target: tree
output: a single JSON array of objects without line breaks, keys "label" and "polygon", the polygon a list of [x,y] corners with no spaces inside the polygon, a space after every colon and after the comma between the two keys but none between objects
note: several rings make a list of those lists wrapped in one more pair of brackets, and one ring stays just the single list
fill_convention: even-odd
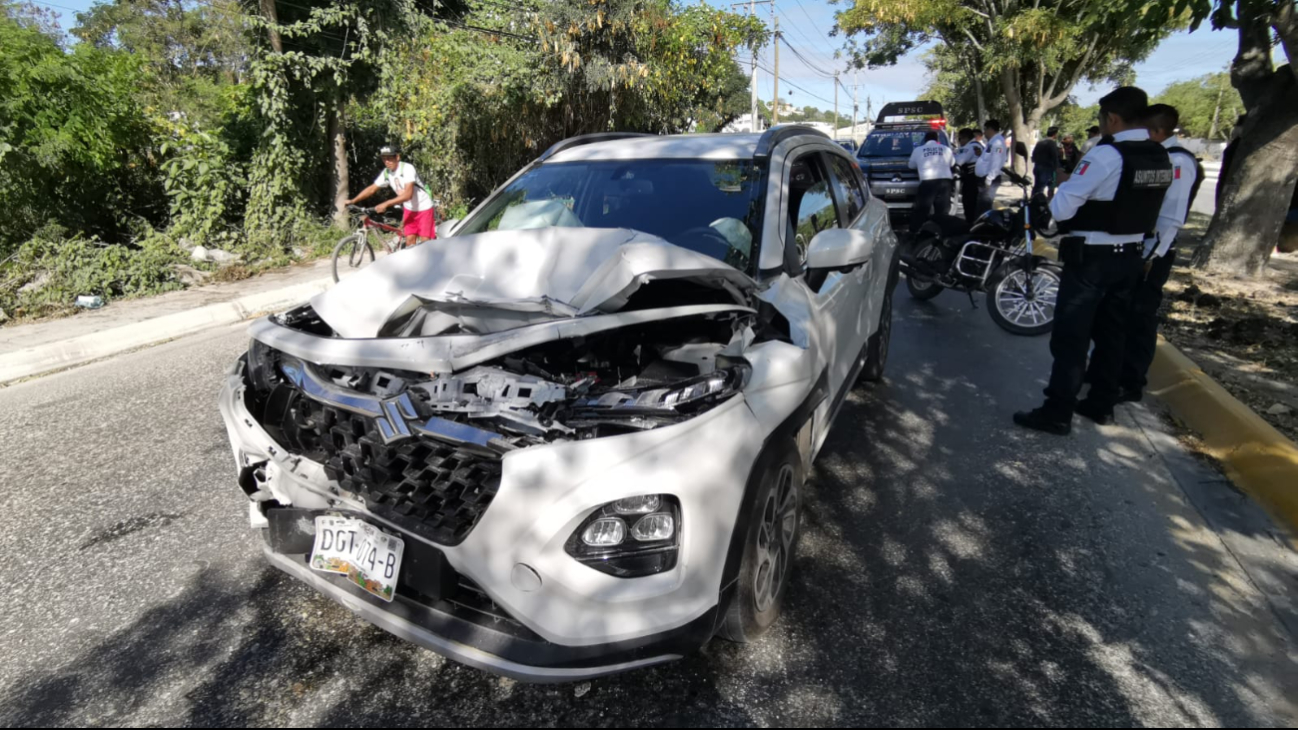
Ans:
[{"label": "tree", "polygon": [[6,254],[48,222],[55,221],[67,229],[116,243],[128,241],[132,227],[140,222],[158,223],[165,219],[165,207],[156,204],[162,197],[151,157],[155,128],[133,93],[148,81],[139,59],[127,54],[78,43],[70,52],[35,26],[0,14],[0,200],[4,201],[0,231],[0,253]]},{"label": "tree", "polygon": [[1118,0],[1108,3],[1078,3],[1067,0],[1036,0],[1029,4],[1014,0],[854,0],[853,6],[837,14],[837,28],[850,36],[861,36],[849,45],[857,65],[873,67],[894,64],[900,56],[927,43],[939,42],[974,74],[981,72],[996,80],[1004,97],[1015,137],[1031,146],[1043,116],[1066,101],[1079,81],[1120,82],[1131,78],[1131,64],[1145,57],[1166,35],[1184,23],[1174,8],[1154,10],[1139,0]]},{"label": "tree", "polygon": [[1218,73],[1172,84],[1151,101],[1158,103],[1165,103],[1176,107],[1180,115],[1180,125],[1188,136],[1199,138],[1229,139],[1236,120],[1244,110],[1243,102],[1237,90],[1232,86],[1229,73]]},{"label": "tree", "polygon": [[[1298,50],[1298,9],[1293,0],[1242,0],[1233,3],[1216,0],[1189,0],[1195,26],[1208,19],[1215,29],[1236,29],[1240,45],[1230,68],[1231,84],[1237,89],[1247,113],[1240,141],[1226,176],[1224,194],[1195,259],[1196,266],[1217,272],[1242,277],[1261,277],[1276,245],[1298,181],[1298,73],[1294,55]],[[1287,63],[1278,67],[1272,61],[1272,34],[1286,54]]]}]

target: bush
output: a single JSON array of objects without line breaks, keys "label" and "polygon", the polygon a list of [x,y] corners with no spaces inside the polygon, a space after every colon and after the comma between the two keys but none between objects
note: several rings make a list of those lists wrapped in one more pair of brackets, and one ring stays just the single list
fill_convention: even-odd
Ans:
[{"label": "bush", "polygon": [[21,246],[0,269],[0,308],[12,316],[35,317],[66,313],[73,309],[76,297],[82,295],[99,295],[107,301],[164,292],[183,288],[172,265],[185,260],[186,256],[171,239],[160,233],[151,232],[141,237],[136,246],[109,244],[79,236],[64,238],[58,228],[48,228]]}]

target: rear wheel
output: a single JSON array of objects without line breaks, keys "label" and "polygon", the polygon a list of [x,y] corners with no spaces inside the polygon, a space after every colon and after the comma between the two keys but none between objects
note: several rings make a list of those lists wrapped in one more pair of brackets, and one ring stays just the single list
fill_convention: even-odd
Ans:
[{"label": "rear wheel", "polygon": [[332,270],[334,282],[338,282],[340,278],[340,271],[352,271],[362,268],[375,260],[375,254],[367,238],[357,234],[353,234],[342,239],[335,247],[332,257]]},{"label": "rear wheel", "polygon": [[1061,281],[1061,269],[1053,263],[1039,262],[1032,269],[1030,274],[1023,266],[1016,263],[1007,267],[987,285],[987,310],[993,321],[1003,329],[1015,335],[1033,336],[1047,333],[1053,328],[1057,299]]},{"label": "rear wheel", "polygon": [[749,506],[748,527],[736,591],[718,634],[728,640],[743,643],[753,640],[769,629],[779,616],[789,583],[799,531],[803,482],[802,459],[791,443],[782,448],[776,457],[762,465],[761,482],[753,504]]},{"label": "rear wheel", "polygon": [[[935,280],[926,275],[922,275],[918,278],[913,274],[908,273],[906,277],[907,287],[912,298],[923,301],[932,299],[941,293],[944,287]],[[943,251],[934,243],[930,242],[921,245],[914,255],[911,270],[914,271],[916,265],[923,268],[940,268],[943,258]]]}]

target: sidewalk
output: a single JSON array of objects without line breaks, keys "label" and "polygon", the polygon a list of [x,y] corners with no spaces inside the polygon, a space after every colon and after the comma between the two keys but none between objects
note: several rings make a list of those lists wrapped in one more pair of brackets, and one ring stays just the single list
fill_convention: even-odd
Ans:
[{"label": "sidewalk", "polygon": [[267,273],[244,281],[209,285],[152,297],[114,302],[101,309],[82,312],[74,316],[21,325],[0,327],[0,384],[38,375],[172,339],[208,328],[245,320],[304,301],[332,284],[330,260],[323,260]]}]

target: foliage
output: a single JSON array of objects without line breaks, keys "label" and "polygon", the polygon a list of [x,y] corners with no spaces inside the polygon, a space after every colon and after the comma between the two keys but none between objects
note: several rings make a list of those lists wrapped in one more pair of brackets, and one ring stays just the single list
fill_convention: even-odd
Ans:
[{"label": "foliage", "polygon": [[1177,8],[1159,9],[1140,0],[1121,0],[1105,3],[1076,3],[1069,0],[1042,0],[1029,5],[1013,0],[854,0],[851,6],[837,14],[838,28],[852,38],[850,48],[859,66],[893,65],[903,53],[936,41],[958,65],[950,67],[958,78],[951,86],[963,95],[972,83],[972,74],[981,74],[989,87],[998,83],[1017,133],[1032,133],[1046,113],[1066,102],[1079,81],[1117,82],[1131,79],[1131,64],[1145,57],[1168,33],[1186,22]]},{"label": "foliage", "polygon": [[6,17],[0,17],[0,191],[5,219],[0,227],[0,255],[5,255],[47,221],[59,220],[70,228],[114,242],[123,240],[134,220],[163,222],[166,210],[156,202],[160,199],[150,146],[155,130],[135,93],[148,82],[137,58],[79,43],[66,54],[54,39]]},{"label": "foliage", "polygon": [[1244,105],[1239,93],[1231,84],[1228,73],[1217,73],[1169,85],[1164,91],[1152,100],[1157,103],[1165,103],[1176,107],[1180,115],[1181,125],[1187,135],[1196,138],[1208,138],[1213,129],[1216,117],[1216,139],[1229,139],[1237,119],[1244,111]]},{"label": "foliage", "polygon": [[387,52],[381,65],[383,77],[367,124],[383,127],[405,147],[431,188],[451,203],[480,199],[555,141],[578,134],[614,130],[666,133],[718,128],[749,109],[749,95],[743,71],[730,57],[737,46],[762,42],[764,30],[756,21],[701,5],[680,9],[666,0],[561,0],[527,6],[522,21],[492,5],[471,5],[462,27],[429,21],[411,39]]},{"label": "foliage", "polygon": [[78,295],[100,295],[107,300],[158,293],[182,288],[172,265],[183,260],[183,253],[165,236],[152,231],[146,232],[136,247],[108,244],[68,232],[55,225],[44,229],[20,247],[0,268],[0,309],[13,316],[40,316],[69,311]]},{"label": "foliage", "polygon": [[173,130],[172,140],[161,145],[159,152],[165,159],[161,166],[165,190],[170,200],[171,234],[184,238],[191,245],[234,247],[235,241],[230,226],[235,220],[234,213],[241,207],[242,193],[246,188],[243,165],[234,158],[229,144],[216,135],[178,124]]}]

